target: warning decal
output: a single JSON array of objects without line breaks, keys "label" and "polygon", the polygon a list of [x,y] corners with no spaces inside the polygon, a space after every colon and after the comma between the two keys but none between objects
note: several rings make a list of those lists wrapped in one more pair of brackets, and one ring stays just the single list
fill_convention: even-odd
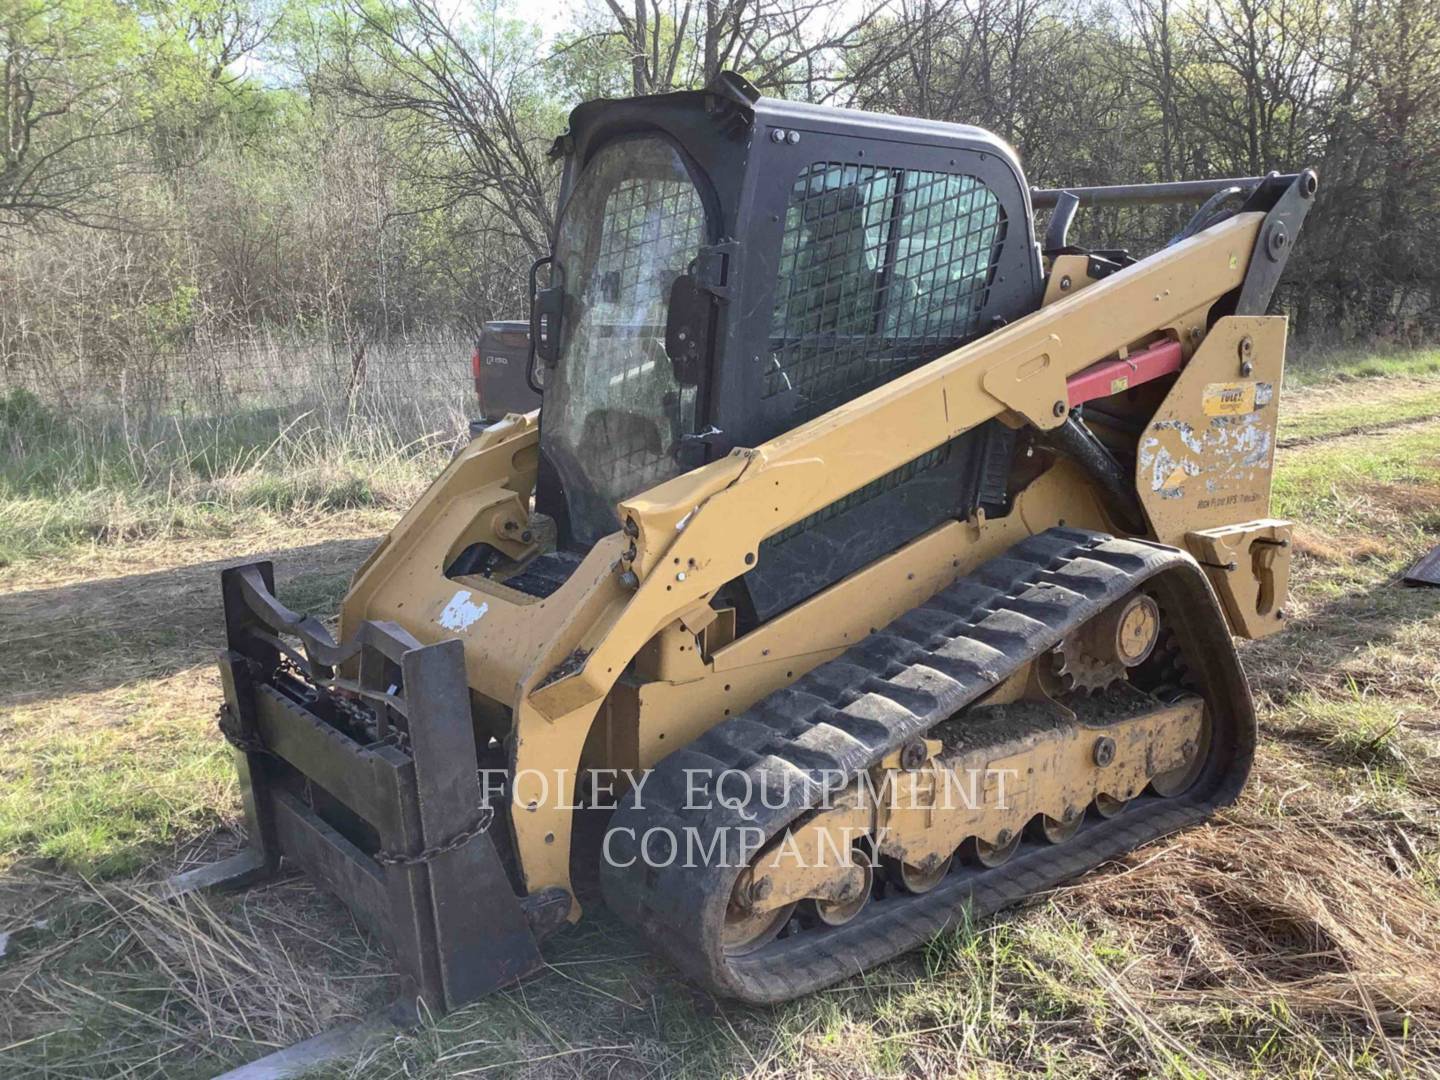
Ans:
[{"label": "warning decal", "polygon": [[1239,382],[1235,383],[1213,383],[1206,385],[1203,394],[1203,412],[1209,416],[1228,416],[1239,415],[1255,411],[1256,407],[1256,384],[1252,382]]}]

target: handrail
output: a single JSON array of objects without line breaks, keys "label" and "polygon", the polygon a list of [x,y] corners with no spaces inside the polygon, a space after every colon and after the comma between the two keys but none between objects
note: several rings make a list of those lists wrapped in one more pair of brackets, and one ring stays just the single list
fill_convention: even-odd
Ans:
[{"label": "handrail", "polygon": [[1031,188],[1031,199],[1034,209],[1054,208],[1064,193],[1077,196],[1083,205],[1138,205],[1201,201],[1229,187],[1252,189],[1270,179],[1287,186],[1301,175],[1272,173],[1264,176],[1095,186],[1054,188]]}]

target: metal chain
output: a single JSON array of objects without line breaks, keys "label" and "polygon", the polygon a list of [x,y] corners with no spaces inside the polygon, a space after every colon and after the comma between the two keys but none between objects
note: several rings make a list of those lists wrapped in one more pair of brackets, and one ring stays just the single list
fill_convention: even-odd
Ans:
[{"label": "metal chain", "polygon": [[217,710],[216,720],[218,729],[226,741],[234,748],[247,753],[272,754],[259,738],[248,734],[242,731],[237,720],[230,709],[228,703],[221,702]]},{"label": "metal chain", "polygon": [[[457,850],[489,829],[495,815],[494,810],[487,806],[480,808],[473,824],[441,843],[428,847],[413,855],[378,850],[372,857],[379,865],[401,867],[421,865],[449,852]],[[273,754],[260,739],[243,732],[228,704],[222,702],[217,710],[217,726],[227,743],[246,753]],[[327,697],[335,709],[346,716],[362,730],[374,737],[378,730],[378,718],[372,707],[350,700],[344,694],[332,693]],[[320,694],[305,673],[289,658],[281,655],[276,672],[291,676],[310,688],[317,699]],[[393,746],[407,753],[411,752],[408,732],[393,727],[383,738],[375,738],[376,744]],[[259,666],[252,661],[248,663],[252,677],[259,677]]]},{"label": "metal chain", "polygon": [[494,818],[494,811],[489,806],[481,807],[474,824],[442,843],[429,847],[414,855],[409,855],[378,851],[372,857],[375,862],[383,866],[406,867],[424,864],[444,854],[458,849],[488,830]]},{"label": "metal chain", "polygon": [[351,700],[340,693],[332,691],[329,695],[329,701],[336,711],[346,716],[357,729],[364,732],[375,740],[379,725],[377,716],[371,708]]}]

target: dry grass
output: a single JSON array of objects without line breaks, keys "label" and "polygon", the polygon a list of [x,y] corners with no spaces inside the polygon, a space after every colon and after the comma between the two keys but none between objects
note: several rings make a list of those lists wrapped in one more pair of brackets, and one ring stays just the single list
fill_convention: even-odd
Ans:
[{"label": "dry grass", "polygon": [[369,512],[355,512],[323,523],[257,530],[224,555],[221,540],[181,547],[156,541],[119,550],[98,547],[82,565],[56,558],[37,560],[25,575],[11,568],[0,584],[0,714],[0,738],[9,752],[0,759],[0,862],[28,853],[91,873],[127,872],[144,862],[146,843],[168,843],[232,820],[237,798],[231,764],[212,721],[219,685],[211,658],[222,633],[218,570],[222,565],[275,556],[280,593],[295,609],[332,614],[353,569],[375,543],[376,520]]},{"label": "dry grass", "polygon": [[1366,536],[1347,536],[1343,540],[1306,525],[1297,523],[1293,531],[1293,542],[1296,555],[1331,564],[1349,564],[1355,562],[1388,557],[1392,552],[1382,541]]},{"label": "dry grass", "polygon": [[1159,858],[1147,852],[1131,857],[1132,867],[1099,879],[1060,902],[1079,918],[1125,929],[1127,953],[1137,958],[1120,984],[1146,1008],[1178,1015],[1224,1009],[1277,1024],[1289,1039],[1338,1064],[1353,1064],[1356,1054],[1380,1054],[1397,1074],[1403,1064],[1440,1059],[1440,918],[1430,868],[1421,865],[1411,836],[1388,846],[1389,872],[1372,851],[1328,821],[1291,814],[1281,823],[1247,808],[1228,814],[1226,826],[1194,830],[1170,844]]},{"label": "dry grass", "polygon": [[220,637],[219,571],[223,566],[264,559],[276,562],[277,582],[297,608],[323,614],[333,611],[350,575],[390,521],[370,512],[354,512],[321,522],[262,527],[243,537],[182,544],[156,541],[115,549],[99,546],[84,558],[51,557],[0,572],[0,638],[14,645],[0,654],[0,701],[14,704],[111,686],[149,676],[163,676],[210,661]]},{"label": "dry grass", "polygon": [[356,1015],[357,985],[385,979],[384,957],[355,933],[331,935],[319,931],[315,897],[305,886],[289,885],[271,891],[289,902],[274,904],[275,895],[256,894],[257,901],[222,913],[201,897],[164,901],[154,886],[96,884],[34,873],[7,880],[4,891],[46,896],[45,917],[26,924],[32,937],[58,926],[73,929],[56,943],[27,950],[0,974],[0,995],[12,1016],[6,1049],[29,1051],[18,1073],[63,1077],[92,1077],[122,1073],[137,1076],[203,1075],[223,1061],[238,1063]]}]

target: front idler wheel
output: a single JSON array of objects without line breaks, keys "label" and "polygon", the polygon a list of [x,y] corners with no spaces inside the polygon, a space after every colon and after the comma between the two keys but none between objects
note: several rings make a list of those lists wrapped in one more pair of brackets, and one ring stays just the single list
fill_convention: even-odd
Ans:
[{"label": "front idler wheel", "polygon": [[1152,790],[1158,795],[1165,798],[1173,798],[1183,794],[1191,788],[1203,770],[1205,762],[1209,754],[1211,738],[1211,727],[1208,708],[1202,715],[1198,741],[1187,742],[1185,748],[1187,752],[1184,762],[1175,768],[1156,775],[1150,781]]}]

